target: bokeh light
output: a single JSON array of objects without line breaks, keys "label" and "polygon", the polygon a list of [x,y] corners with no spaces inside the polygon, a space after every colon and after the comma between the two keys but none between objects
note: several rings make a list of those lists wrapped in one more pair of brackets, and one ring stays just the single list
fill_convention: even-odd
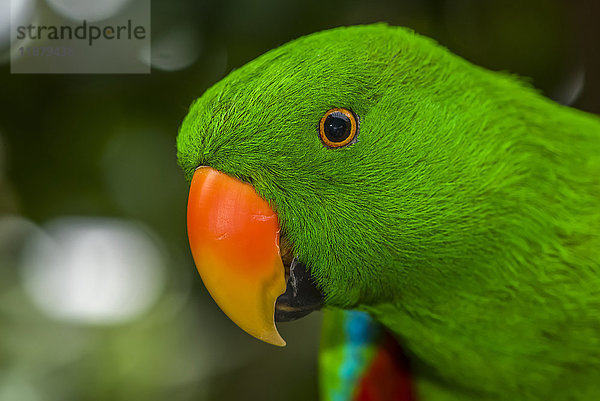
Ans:
[{"label": "bokeh light", "polygon": [[156,300],[163,286],[164,266],[165,260],[155,238],[137,224],[114,219],[82,218],[69,217],[56,220],[48,224],[43,231],[35,233],[24,247],[22,269],[25,286],[29,295],[39,308],[52,317],[77,323],[104,324],[121,323],[136,317],[146,311]]},{"label": "bokeh light", "polygon": [[35,9],[35,0],[0,0],[0,64],[4,63],[9,61],[11,38],[11,26],[26,25],[33,17]]},{"label": "bokeh light", "polygon": [[13,400],[26,401],[43,401],[44,399],[42,395],[35,387],[32,383],[25,380],[21,377],[17,375],[2,375],[0,378],[0,400],[5,401]]},{"label": "bokeh light", "polygon": [[47,2],[56,12],[65,17],[74,20],[79,20],[96,21],[106,19],[112,17],[118,13],[132,1],[130,0],[104,0],[100,1],[96,0],[46,0]]},{"label": "bokeh light", "polygon": [[557,84],[553,92],[552,97],[562,104],[567,105],[574,105],[584,91],[585,83],[585,69],[583,65],[579,65],[563,77],[562,81]]},{"label": "bokeh light", "polygon": [[151,47],[151,51],[148,47],[140,49],[140,58],[146,63],[159,70],[168,71],[177,71],[191,66],[199,57],[202,49],[200,39],[197,30],[188,25],[175,27],[153,39]]},{"label": "bokeh light", "polygon": [[0,54],[6,52],[10,44],[10,19],[11,13],[9,0],[0,0]]}]

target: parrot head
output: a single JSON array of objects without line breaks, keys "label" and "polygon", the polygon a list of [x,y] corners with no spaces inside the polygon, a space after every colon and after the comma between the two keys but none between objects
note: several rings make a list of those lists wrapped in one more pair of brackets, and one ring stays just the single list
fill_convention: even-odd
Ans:
[{"label": "parrot head", "polygon": [[373,25],[329,30],[301,38],[266,53],[233,72],[202,94],[192,105],[180,129],[177,143],[179,162],[191,184],[188,207],[188,231],[193,257],[206,287],[224,312],[245,331],[272,344],[284,345],[273,320],[292,320],[324,305],[347,308],[379,303],[394,297],[399,284],[411,284],[411,268],[421,259],[419,242],[427,228],[416,222],[429,208],[417,198],[433,186],[420,162],[435,144],[421,133],[436,122],[434,101],[417,88],[427,86],[436,53],[418,50],[431,42],[405,29]]}]

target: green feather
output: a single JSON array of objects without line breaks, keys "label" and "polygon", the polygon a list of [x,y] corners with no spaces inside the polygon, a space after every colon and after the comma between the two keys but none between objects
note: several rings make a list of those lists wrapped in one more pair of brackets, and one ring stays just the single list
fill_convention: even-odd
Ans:
[{"label": "green feather", "polygon": [[[327,305],[365,310],[394,333],[412,357],[421,400],[600,400],[600,118],[550,102],[516,77],[479,68],[409,30],[379,25],[335,29],[303,37],[262,55],[209,88],[192,106],[178,137],[178,157],[188,179],[198,165],[207,165],[249,182],[277,211],[283,232],[326,295]],[[361,119],[357,143],[338,149],[328,149],[320,142],[317,125],[321,117],[332,107],[351,108]]]}]

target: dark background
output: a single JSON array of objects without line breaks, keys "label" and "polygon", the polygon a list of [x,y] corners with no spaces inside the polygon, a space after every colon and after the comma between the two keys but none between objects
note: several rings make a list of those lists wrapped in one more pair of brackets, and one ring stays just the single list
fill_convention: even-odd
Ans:
[{"label": "dark background", "polygon": [[[219,311],[202,285],[189,254],[185,226],[187,185],[175,161],[175,137],[189,104],[208,87],[232,70],[266,51],[296,37],[332,27],[382,21],[408,27],[432,37],[452,51],[477,64],[495,70],[505,70],[528,78],[546,96],[590,112],[600,112],[600,3],[595,1],[515,0],[344,1],[327,3],[321,0],[232,0],[210,1],[152,1],[152,73],[147,75],[72,75],[58,74],[24,75],[12,74],[5,56],[0,67],[0,401],[75,400],[309,400],[317,397],[317,357],[320,323],[319,313],[297,322],[280,325],[289,347],[282,349],[263,344],[242,332]],[[141,280],[129,277],[129,292],[148,291],[145,304],[118,321],[111,320],[111,309],[105,317],[63,314],[36,297],[35,269],[30,268],[34,235],[56,235],[52,224],[69,228],[71,216],[78,216],[82,225],[92,228],[100,222],[141,228],[130,235],[141,235],[163,255],[156,287],[144,290]],[[44,294],[55,297],[64,287],[77,290],[81,274],[48,269],[57,282],[42,288]],[[102,301],[94,291],[91,301]],[[103,282],[101,273],[92,283]],[[66,240],[61,246],[77,244]]]}]

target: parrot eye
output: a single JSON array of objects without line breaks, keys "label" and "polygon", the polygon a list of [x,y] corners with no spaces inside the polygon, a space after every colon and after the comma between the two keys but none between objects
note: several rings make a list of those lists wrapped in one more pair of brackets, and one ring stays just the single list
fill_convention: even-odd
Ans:
[{"label": "parrot eye", "polygon": [[326,112],[319,122],[319,133],[322,141],[328,148],[339,148],[352,143],[358,133],[359,127],[358,118],[351,110],[343,108],[333,108]]}]

